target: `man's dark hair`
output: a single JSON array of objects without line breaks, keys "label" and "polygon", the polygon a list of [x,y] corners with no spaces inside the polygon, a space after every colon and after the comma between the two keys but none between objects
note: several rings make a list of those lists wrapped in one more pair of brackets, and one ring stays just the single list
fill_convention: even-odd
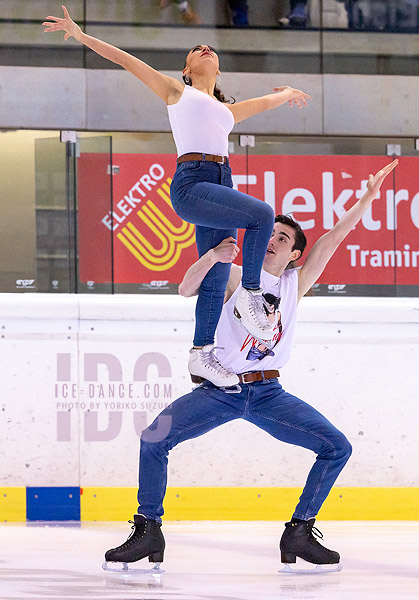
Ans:
[{"label": "man's dark hair", "polygon": [[279,222],[288,226],[294,229],[295,233],[295,242],[293,246],[292,250],[299,250],[301,254],[300,253],[300,258],[301,257],[307,244],[307,240],[305,235],[301,227],[291,216],[287,215],[277,215],[275,218],[275,223]]}]

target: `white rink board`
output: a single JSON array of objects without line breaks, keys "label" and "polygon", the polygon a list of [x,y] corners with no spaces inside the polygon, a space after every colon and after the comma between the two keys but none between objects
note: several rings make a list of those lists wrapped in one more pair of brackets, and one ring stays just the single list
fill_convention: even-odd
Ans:
[{"label": "white rink board", "polygon": [[[192,388],[186,366],[192,333],[195,300],[168,295],[104,295],[0,294],[0,338],[2,433],[0,452],[4,486],[136,486],[138,469],[138,433],[166,405]],[[300,304],[296,346],[289,365],[282,371],[280,382],[288,390],[316,407],[347,435],[355,450],[337,483],[341,486],[415,486],[419,478],[417,431],[419,427],[419,299],[394,299],[347,298],[304,298]],[[169,486],[265,486],[290,487],[303,485],[314,456],[310,451],[279,443],[247,422],[234,421],[198,439],[185,442],[171,452],[169,463]],[[113,388],[116,397],[108,397]]]}]

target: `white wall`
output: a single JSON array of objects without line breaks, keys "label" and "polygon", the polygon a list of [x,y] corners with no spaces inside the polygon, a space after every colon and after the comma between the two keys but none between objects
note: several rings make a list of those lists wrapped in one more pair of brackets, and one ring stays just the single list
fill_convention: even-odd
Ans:
[{"label": "white wall", "polygon": [[[314,97],[305,110],[290,112],[285,108],[260,114],[236,126],[233,131],[237,133],[305,135],[416,136],[419,130],[419,112],[416,107],[419,90],[419,77],[409,76],[332,75],[253,73],[224,73],[223,78],[223,90],[228,95],[233,95],[238,101],[270,92],[276,86],[285,84],[302,89]],[[25,67],[0,66],[0,128],[68,129],[97,131],[170,131],[166,107],[154,94],[130,74],[121,70],[92,70],[72,68]],[[166,71],[170,75],[180,79],[180,72]],[[400,110],[400,98],[404,106]]]},{"label": "white wall", "polygon": [[[0,459],[3,486],[37,485],[136,486],[137,480],[138,440],[133,419],[138,419],[138,430],[150,422],[163,406],[191,389],[187,368],[187,358],[193,327],[194,300],[173,296],[105,296],[22,294],[0,294],[0,361],[2,372],[0,404],[1,425]],[[282,385],[320,410],[346,434],[354,447],[354,454],[339,479],[339,484],[347,486],[411,486],[418,484],[419,474],[417,433],[419,429],[419,299],[304,298],[300,305],[297,341],[292,359],[281,375]],[[301,486],[314,457],[311,452],[277,442],[247,422],[235,421],[198,439],[186,442],[171,452],[169,486]],[[100,397],[100,385],[109,386],[109,372],[103,364],[98,367],[98,382],[93,382],[94,375],[85,374],[85,361],[106,352],[113,384],[134,397],[110,400],[106,389],[105,397]],[[64,386],[71,389],[73,398],[62,398]],[[61,369],[57,369],[57,354],[61,355]],[[144,371],[147,360],[156,363]]]}]

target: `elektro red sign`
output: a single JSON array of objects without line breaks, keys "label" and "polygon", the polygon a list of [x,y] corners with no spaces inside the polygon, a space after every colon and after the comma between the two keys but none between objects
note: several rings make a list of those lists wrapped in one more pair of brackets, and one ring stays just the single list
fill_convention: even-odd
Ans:
[{"label": "elektro red sign", "polygon": [[[172,209],[170,199],[170,184],[176,165],[176,155],[140,154],[113,154],[113,208],[111,212],[110,193],[109,158],[105,154],[81,154],[78,164],[80,280],[98,282],[110,282],[111,239],[113,235],[114,283],[146,283],[157,280],[179,283],[188,267],[197,259],[193,226],[181,220]],[[390,159],[376,156],[249,156],[246,169],[246,156],[233,155],[230,159],[235,187],[269,203],[277,213],[290,213],[300,222],[308,239],[308,251],[319,237],[331,229],[339,219],[365,192],[368,175],[381,169]],[[357,226],[342,243],[319,280],[327,284],[394,284],[419,285],[419,177],[419,158],[402,157],[396,171],[383,184],[380,194]]]}]

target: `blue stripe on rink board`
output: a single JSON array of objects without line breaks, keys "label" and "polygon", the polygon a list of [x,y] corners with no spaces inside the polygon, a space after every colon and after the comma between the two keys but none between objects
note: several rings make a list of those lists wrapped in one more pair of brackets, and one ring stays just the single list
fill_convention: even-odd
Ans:
[{"label": "blue stripe on rink board", "polygon": [[26,517],[28,521],[62,521],[73,520],[80,521],[80,487],[26,487]]}]

